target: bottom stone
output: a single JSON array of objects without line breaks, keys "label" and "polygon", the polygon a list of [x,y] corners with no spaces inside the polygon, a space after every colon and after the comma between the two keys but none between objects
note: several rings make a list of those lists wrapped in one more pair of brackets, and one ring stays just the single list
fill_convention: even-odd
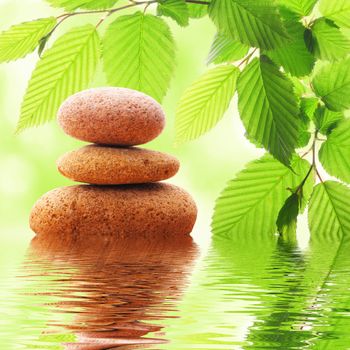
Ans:
[{"label": "bottom stone", "polygon": [[134,237],[167,239],[188,234],[192,231],[197,215],[197,208],[191,196],[183,190],[173,185],[160,183],[153,184],[110,186],[78,185],[55,189],[42,196],[35,204],[30,215],[30,225],[33,231],[39,235],[81,235],[112,236],[116,238],[129,238]]}]

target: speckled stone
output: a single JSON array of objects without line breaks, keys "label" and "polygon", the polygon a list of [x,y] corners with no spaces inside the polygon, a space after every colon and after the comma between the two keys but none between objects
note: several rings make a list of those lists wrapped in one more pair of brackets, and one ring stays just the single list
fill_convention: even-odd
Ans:
[{"label": "speckled stone", "polygon": [[33,231],[40,235],[70,235],[71,237],[85,235],[91,235],[121,238],[139,237],[161,239],[171,239],[188,234],[192,231],[197,215],[197,208],[192,198],[188,193],[176,186],[163,183],[109,186],[79,185],[55,189],[42,196],[35,204],[30,215],[30,225]]},{"label": "speckled stone", "polygon": [[66,177],[75,181],[93,184],[104,185],[131,184],[162,181],[176,175],[180,165],[178,160],[174,157],[164,153],[134,147],[126,148],[120,148],[108,146],[93,145],[89,145],[68,153],[62,156],[57,162],[58,170]]},{"label": "speckled stone", "polygon": [[156,138],[163,130],[165,123],[165,117],[160,104],[150,97],[140,92],[125,88],[108,87],[104,88],[96,88],[82,91],[71,96],[63,103],[58,112],[58,119],[59,123],[65,132],[69,135],[80,140],[95,143],[127,146],[144,144]]}]

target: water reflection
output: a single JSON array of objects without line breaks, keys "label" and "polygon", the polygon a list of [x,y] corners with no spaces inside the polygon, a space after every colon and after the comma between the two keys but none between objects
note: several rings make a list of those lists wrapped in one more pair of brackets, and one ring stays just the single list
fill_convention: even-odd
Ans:
[{"label": "water reflection", "polygon": [[1,328],[10,333],[17,324],[21,333],[15,337],[19,348],[66,349],[100,350],[105,349],[232,349],[350,349],[350,239],[343,237],[339,239],[319,240],[317,236],[312,239],[308,250],[302,251],[293,240],[285,241],[276,237],[249,237],[243,235],[231,241],[214,241],[206,257],[194,266],[198,251],[192,240],[158,244],[147,242],[127,242],[115,244],[108,242],[52,242],[36,239],[32,242],[30,253],[17,279],[24,282],[7,302],[15,304],[16,315],[8,313]]},{"label": "water reflection", "polygon": [[[243,349],[350,349],[350,343],[350,271],[349,240],[331,240],[327,242],[320,241],[315,237],[310,243],[309,251],[301,252],[296,243],[285,242],[281,239],[276,239],[274,249],[258,246],[254,241],[244,247],[239,242],[235,242],[234,253],[219,243],[216,247],[216,254],[231,256],[235,264],[232,272],[241,276],[250,287],[245,292],[256,300],[257,304],[249,311],[255,318],[254,322],[247,328],[245,337],[241,344]],[[262,251],[265,253],[262,261],[263,271],[257,270],[255,261]]]},{"label": "water reflection", "polygon": [[331,237],[327,240],[322,237],[315,237],[311,242],[311,250],[309,260],[308,272],[305,278],[305,284],[309,288],[308,305],[305,314],[308,315],[307,320],[316,335],[310,342],[308,349],[341,349],[350,349],[350,237],[347,237],[344,229],[343,236],[338,239]]},{"label": "water reflection", "polygon": [[248,331],[246,341],[245,349],[264,349],[269,346],[275,349],[300,349],[307,345],[308,340],[314,336],[312,329],[304,327],[305,316],[303,311],[307,304],[307,292],[304,285],[304,278],[307,268],[307,257],[298,249],[297,245],[278,239],[275,250],[271,256],[266,270],[266,274],[264,280],[260,282],[261,287],[265,287],[266,293],[260,293],[260,300],[264,307],[258,315],[255,321]]},{"label": "water reflection", "polygon": [[68,340],[61,343],[64,349],[100,350],[115,348],[140,348],[165,342],[161,332],[163,327],[161,320],[167,317],[168,312],[176,310],[176,302],[181,295],[193,262],[197,254],[197,248],[191,239],[171,243],[165,242],[156,244],[145,241],[102,242],[98,241],[76,241],[72,242],[59,240],[49,241],[45,239],[35,238],[32,242],[30,251],[25,267],[26,271],[25,278],[45,277],[46,282],[50,281],[44,290],[39,288],[35,294],[57,300],[46,302],[43,306],[51,311],[50,319],[47,323],[39,343],[46,349],[50,338],[57,344],[58,340]]},{"label": "water reflection", "polygon": [[349,244],[346,240],[323,243],[313,240],[308,251],[301,251],[295,242],[287,242],[275,237],[268,239],[242,239],[231,241],[221,241],[215,242],[200,271],[194,276],[191,286],[180,303],[181,317],[169,325],[167,335],[171,343],[159,346],[163,349],[179,349],[186,343],[186,349],[328,349],[350,349],[350,267]]}]

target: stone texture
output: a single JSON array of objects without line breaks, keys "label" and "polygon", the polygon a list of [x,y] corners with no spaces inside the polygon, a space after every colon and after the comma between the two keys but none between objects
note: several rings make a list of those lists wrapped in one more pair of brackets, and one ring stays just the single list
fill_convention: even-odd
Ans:
[{"label": "stone texture", "polygon": [[159,152],[134,147],[126,148],[120,148],[95,145],[89,145],[68,153],[64,155],[58,160],[57,165],[60,172],[68,178],[78,182],[83,182],[93,184],[115,185],[120,184],[132,184],[161,181],[169,178],[173,176],[177,173],[180,164],[175,157]]},{"label": "stone texture", "polygon": [[30,227],[39,235],[51,235],[62,236],[69,235],[73,237],[93,235],[102,237],[125,238],[174,239],[191,233],[197,214],[197,208],[191,196],[183,190],[175,186],[161,183],[153,184],[109,186],[79,185],[59,188],[51,191],[40,198],[32,209],[30,217]]},{"label": "stone texture", "polygon": [[95,143],[126,146],[143,144],[152,140],[160,134],[164,127],[165,123],[165,117],[160,104],[150,97],[140,92],[125,88],[106,87],[86,90],[77,93],[69,97],[61,106],[58,113],[58,120],[60,125],[67,134],[78,139],[89,142]]}]

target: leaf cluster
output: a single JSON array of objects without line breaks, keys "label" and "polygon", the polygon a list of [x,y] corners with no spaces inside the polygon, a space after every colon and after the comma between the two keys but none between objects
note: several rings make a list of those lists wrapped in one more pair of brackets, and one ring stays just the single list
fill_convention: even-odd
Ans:
[{"label": "leaf cluster", "polygon": [[[185,0],[168,0],[130,1],[129,4],[117,7],[118,0],[45,0],[51,5],[67,11],[56,17],[50,17],[14,25],[0,34],[0,63],[6,62],[23,58],[37,49],[40,58],[33,72],[23,100],[17,131],[42,124],[55,118],[59,106],[66,97],[88,87],[92,84],[98,64],[102,64],[109,84],[138,90],[150,95],[161,102],[169,87],[175,68],[176,46],[169,26],[164,19],[169,17],[182,26],[188,25],[190,18],[199,18],[208,12],[206,4],[189,4],[197,6],[189,6]],[[93,14],[100,17],[95,24],[90,24],[80,27],[74,27],[57,37],[56,34],[61,24],[76,15]],[[116,14],[127,8],[137,8],[132,14],[116,16],[108,25],[102,36],[99,27],[107,18]],[[150,4],[155,4],[157,8],[157,15],[145,13]],[[144,11],[138,11],[138,7],[144,7]]]},{"label": "leaf cluster", "polygon": [[[218,29],[208,57],[208,64],[213,64],[206,73],[190,86],[180,101],[177,113],[177,142],[184,142],[198,138],[214,127],[225,114],[236,91],[238,95],[238,110],[248,138],[255,146],[264,148],[270,155],[251,163],[230,182],[217,200],[212,225],[215,237],[232,237],[240,232],[262,234],[278,232],[289,239],[295,235],[298,216],[309,203],[309,220],[311,232],[315,235],[331,235],[337,230],[345,235],[350,234],[347,219],[346,199],[349,194],[349,188],[340,182],[322,180],[319,162],[331,177],[350,184],[350,122],[345,116],[350,106],[350,41],[346,30],[349,26],[350,15],[348,2],[305,0],[255,1],[233,0],[212,0],[207,11]],[[310,163],[303,159],[309,152],[313,156]],[[319,183],[315,186],[317,176]]]}]

